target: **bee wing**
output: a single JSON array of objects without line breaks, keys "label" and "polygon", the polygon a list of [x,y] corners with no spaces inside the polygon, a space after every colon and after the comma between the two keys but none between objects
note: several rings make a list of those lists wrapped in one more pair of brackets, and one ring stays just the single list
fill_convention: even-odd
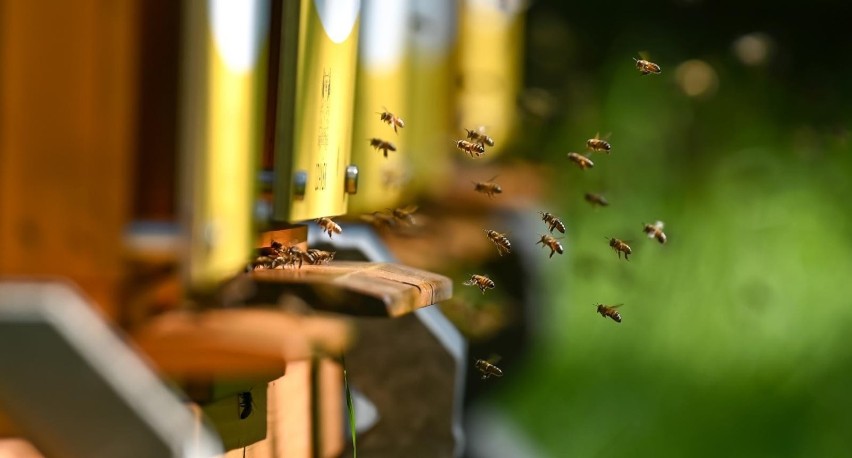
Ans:
[{"label": "bee wing", "polygon": [[638,52],[638,56],[639,55],[641,60],[646,60],[646,61],[650,60],[650,55],[648,51],[646,50],[642,50]]},{"label": "bee wing", "polygon": [[623,305],[625,304],[622,303],[621,303],[614,305],[610,306],[610,308],[615,309],[616,309],[622,306]]},{"label": "bee wing", "polygon": [[491,182],[498,177],[499,177],[499,174],[498,174],[487,180],[487,182]]},{"label": "bee wing", "polygon": [[491,354],[487,360],[485,360],[491,364],[496,364],[502,359],[501,355],[495,354]]},{"label": "bee wing", "polygon": [[658,220],[659,221],[656,221],[654,225],[657,229],[661,230],[664,228],[664,224],[663,222]]},{"label": "bee wing", "polygon": [[417,211],[418,207],[418,205],[413,204],[405,207],[401,210],[405,213],[413,213]]}]

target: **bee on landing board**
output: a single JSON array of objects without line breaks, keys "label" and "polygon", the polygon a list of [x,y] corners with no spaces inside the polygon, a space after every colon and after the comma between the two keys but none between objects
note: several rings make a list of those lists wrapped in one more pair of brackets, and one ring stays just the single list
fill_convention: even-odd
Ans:
[{"label": "bee on landing board", "polygon": [[596,133],[595,137],[587,140],[586,144],[588,150],[595,152],[604,152],[609,155],[611,148],[611,144],[607,141],[605,139],[601,139],[599,133]]},{"label": "bee on landing board", "polygon": [[496,377],[503,377],[503,371],[495,365],[499,362],[500,358],[499,356],[493,356],[486,360],[482,359],[477,359],[475,363],[476,370],[479,370],[482,375],[481,379],[485,380],[493,376]]},{"label": "bee on landing board", "polygon": [[609,306],[602,304],[596,304],[596,308],[597,312],[604,318],[608,317],[618,323],[622,322],[622,318],[620,314],[616,309],[624,304],[620,304]]},{"label": "bee on landing board", "polygon": [[394,144],[377,138],[372,138],[368,141],[370,141],[370,146],[374,147],[377,150],[383,151],[383,155],[386,159],[388,156],[388,151],[398,151]]},{"label": "bee on landing board", "polygon": [[475,186],[474,190],[486,194],[490,199],[496,194],[501,194],[502,190],[501,186],[493,181],[497,176],[495,176],[487,181],[483,182],[472,182]]},{"label": "bee on landing board", "polygon": [[403,208],[396,208],[390,211],[392,215],[397,221],[401,221],[406,223],[410,225],[415,225],[415,220],[413,214],[417,211],[418,207],[417,205],[410,205]]},{"label": "bee on landing board", "polygon": [[475,158],[481,157],[485,152],[485,148],[483,144],[479,143],[470,142],[465,140],[459,140],[455,142],[457,148],[467,153],[470,157]]},{"label": "bee on landing board", "polygon": [[322,217],[315,220],[317,224],[321,227],[321,229],[329,235],[331,239],[333,234],[340,234],[343,229],[330,218],[326,217]]},{"label": "bee on landing board", "polygon": [[552,233],[554,229],[558,230],[561,233],[565,234],[565,226],[563,222],[558,218],[554,215],[548,212],[543,212],[539,211],[543,221],[547,224],[549,231]]},{"label": "bee on landing board", "polygon": [[654,63],[647,60],[632,58],[635,62],[636,69],[643,75],[654,74],[660,74],[661,70],[660,66]]},{"label": "bee on landing board", "polygon": [[556,253],[563,254],[563,248],[561,244],[555,237],[548,235],[541,235],[541,239],[535,244],[542,244],[542,247],[549,247],[551,251],[549,257],[550,259]]},{"label": "bee on landing board", "polygon": [[477,286],[481,291],[483,295],[486,289],[494,289],[495,285],[494,281],[484,275],[475,274],[470,277],[469,281],[463,282],[463,285],[472,286]]},{"label": "bee on landing board", "polygon": [[629,260],[628,256],[633,253],[629,245],[623,241],[616,238],[609,238],[605,237],[605,239],[609,240],[609,246],[613,248],[617,253],[620,260],[621,256],[621,253],[624,253],[625,260]]},{"label": "bee on landing board", "polygon": [[511,244],[505,234],[492,230],[485,230],[487,237],[494,243],[498,250],[498,254],[501,256],[505,253],[510,253],[511,249]]},{"label": "bee on landing board", "polygon": [[398,133],[398,128],[404,128],[405,124],[403,120],[399,117],[390,112],[384,106],[383,109],[384,111],[380,112],[380,120],[384,122],[393,127],[395,133]]},{"label": "bee on landing board", "polygon": [[332,251],[327,251],[316,249],[309,249],[305,253],[308,260],[309,264],[316,265],[327,264],[333,259],[336,252]]},{"label": "bee on landing board", "polygon": [[604,196],[599,194],[590,193],[586,192],[584,196],[585,200],[594,206],[608,206],[609,204],[608,200]]},{"label": "bee on landing board", "polygon": [[474,130],[465,129],[468,140],[480,144],[484,146],[486,145],[490,147],[494,147],[494,139],[484,133],[484,127],[480,127]]},{"label": "bee on landing board", "polygon": [[239,417],[242,421],[246,419],[252,414],[254,406],[253,399],[251,392],[248,391],[244,392],[238,393],[238,397]]},{"label": "bee on landing board", "polygon": [[655,238],[661,244],[665,244],[667,240],[666,234],[663,231],[664,224],[662,221],[658,221],[654,224],[644,224],[643,231],[647,234],[649,238]]},{"label": "bee on landing board", "polygon": [[583,170],[594,167],[593,161],[587,157],[579,154],[575,152],[569,152],[567,155],[568,159],[575,163]]}]

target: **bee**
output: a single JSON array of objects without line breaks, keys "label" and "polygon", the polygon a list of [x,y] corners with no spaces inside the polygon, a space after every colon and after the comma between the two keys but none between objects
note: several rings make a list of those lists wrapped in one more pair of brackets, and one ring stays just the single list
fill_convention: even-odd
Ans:
[{"label": "bee", "polygon": [[404,222],[411,225],[415,225],[415,220],[413,214],[417,211],[418,207],[417,205],[410,205],[403,208],[396,208],[391,211],[391,213],[396,220]]},{"label": "bee", "polygon": [[642,75],[655,74],[660,74],[661,70],[660,66],[654,63],[647,60],[633,58],[636,67]]},{"label": "bee", "polygon": [[593,161],[587,157],[579,154],[575,152],[569,152],[567,155],[568,159],[577,164],[583,170],[594,167]]},{"label": "bee", "polygon": [[604,196],[599,194],[590,193],[586,192],[584,196],[585,200],[594,206],[594,205],[601,206],[608,206],[609,204],[608,200]]},{"label": "bee", "polygon": [[554,215],[548,212],[539,212],[541,216],[543,221],[547,224],[550,232],[552,233],[555,228],[561,233],[565,234],[565,226],[563,222],[558,218]]},{"label": "bee", "polygon": [[471,157],[478,157],[482,156],[485,152],[485,148],[483,144],[479,143],[475,143],[464,140],[458,140],[456,143],[456,147],[461,150],[467,153]]},{"label": "bee", "polygon": [[386,159],[388,156],[388,151],[398,151],[394,144],[377,138],[373,138],[369,140],[370,142],[370,146],[374,147],[377,150],[383,150],[383,155]]},{"label": "bee", "polygon": [[492,230],[485,230],[486,234],[489,239],[495,244],[498,250],[498,253],[501,257],[503,253],[510,253],[511,248],[511,244],[505,234]]},{"label": "bee", "polygon": [[379,230],[384,229],[389,229],[396,226],[396,221],[393,216],[385,213],[376,211],[371,214],[364,214],[360,216],[360,219],[369,223]]},{"label": "bee", "polygon": [[475,368],[480,371],[482,374],[481,380],[485,380],[493,376],[496,377],[503,377],[503,371],[495,365],[499,361],[500,357],[498,356],[492,356],[487,360],[481,359],[477,359],[475,363]]},{"label": "bee", "polygon": [[628,257],[632,252],[632,251],[629,245],[623,241],[616,238],[609,238],[605,237],[605,239],[609,240],[609,246],[613,248],[617,253],[620,260],[621,254],[622,252],[625,256],[625,260],[629,260]]},{"label": "bee", "polygon": [[495,285],[494,281],[487,277],[488,276],[473,274],[468,281],[462,283],[468,286],[477,286],[481,291],[484,295],[485,289],[494,289]]},{"label": "bee", "polygon": [[656,223],[652,225],[650,224],[644,224],[643,231],[647,234],[649,238],[655,238],[661,244],[665,244],[667,239],[666,235],[663,231],[664,223],[661,221],[656,221]]},{"label": "bee", "polygon": [[328,264],[335,256],[336,252],[332,252],[315,249],[309,249],[305,254],[309,260],[309,264],[317,265],[324,264]]},{"label": "bee", "polygon": [[561,244],[555,237],[548,235],[541,235],[541,239],[535,244],[542,244],[543,247],[548,247],[552,250],[549,256],[550,259],[556,253],[563,254],[563,248]]},{"label": "bee", "polygon": [[596,308],[597,312],[604,318],[608,317],[618,323],[622,322],[622,318],[620,314],[616,309],[624,304],[620,304],[609,306],[602,304],[596,304]]},{"label": "bee", "polygon": [[484,133],[484,129],[480,126],[477,130],[473,130],[465,129],[467,135],[467,139],[484,146],[486,145],[490,147],[494,147],[494,139]]},{"label": "bee", "polygon": [[343,229],[330,218],[326,217],[322,217],[315,220],[317,224],[321,227],[321,229],[329,235],[330,239],[334,233],[340,234]]},{"label": "bee", "polygon": [[384,111],[380,112],[380,120],[384,122],[393,127],[395,133],[398,133],[398,128],[404,128],[405,124],[403,120],[399,117],[388,111],[387,111],[386,107],[382,107]]},{"label": "bee", "polygon": [[586,143],[588,150],[596,152],[604,152],[609,155],[611,148],[611,144],[607,141],[600,138],[599,133],[596,133],[595,137],[587,140]]},{"label": "bee", "polygon": [[487,181],[483,182],[472,182],[475,186],[474,190],[486,194],[490,198],[492,198],[494,194],[501,194],[502,190],[501,186],[493,181],[497,176],[495,176]]},{"label": "bee", "polygon": [[240,420],[244,420],[250,416],[253,412],[254,407],[253,398],[251,392],[247,391],[238,393],[238,406],[240,410],[239,415]]},{"label": "bee", "polygon": [[275,258],[268,256],[258,256],[246,269],[247,272],[258,270],[271,269],[275,260]]}]

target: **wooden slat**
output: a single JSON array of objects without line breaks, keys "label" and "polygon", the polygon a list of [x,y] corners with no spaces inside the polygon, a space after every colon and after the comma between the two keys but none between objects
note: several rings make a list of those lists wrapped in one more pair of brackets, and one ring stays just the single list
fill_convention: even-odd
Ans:
[{"label": "wooden slat", "polygon": [[72,2],[0,2],[0,175],[0,274],[61,275],[80,284],[89,296],[112,315],[117,303],[118,285],[122,278],[121,238],[130,208],[130,164],[135,141],[137,0],[84,0]]},{"label": "wooden slat", "polygon": [[257,284],[257,296],[254,301],[276,302],[282,294],[290,293],[301,297],[314,308],[353,315],[363,315],[396,317],[449,298],[452,294],[452,281],[445,276],[397,264],[344,261],[334,261],[327,265],[256,271],[249,274]]},{"label": "wooden slat", "polygon": [[239,376],[266,374],[281,374],[287,362],[311,358],[318,352],[338,354],[347,348],[351,340],[350,327],[343,319],[317,316],[301,317],[276,310],[242,309],[238,310],[215,310],[198,313],[182,312],[171,312],[151,320],[134,334],[133,338],[142,351],[150,358],[159,370],[171,376],[198,376],[232,378]]}]

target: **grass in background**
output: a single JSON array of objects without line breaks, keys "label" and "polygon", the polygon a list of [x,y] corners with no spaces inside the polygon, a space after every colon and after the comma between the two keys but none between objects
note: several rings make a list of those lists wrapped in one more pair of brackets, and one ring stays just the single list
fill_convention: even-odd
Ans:
[{"label": "grass in background", "polygon": [[[568,225],[565,260],[551,262],[542,282],[552,300],[545,305],[547,331],[521,375],[507,378],[501,400],[531,435],[556,456],[833,456],[852,447],[852,394],[845,385],[852,379],[852,348],[845,337],[852,324],[852,215],[849,211],[850,162],[845,145],[816,134],[801,142],[801,130],[791,128],[732,87],[704,105],[682,98],[663,79],[656,81],[629,76],[615,78],[604,104],[608,117],[596,115],[566,127],[553,141],[547,156],[564,184],[555,198]],[[612,156],[595,155],[596,167],[584,174],[566,162],[565,152],[580,150],[586,137],[609,131],[612,125]],[[641,223],[664,219],[670,242],[663,247],[641,234]],[[594,302],[621,303],[624,322],[618,325],[594,313]],[[632,239],[634,254],[629,262],[618,259],[602,237]],[[584,191],[605,191],[613,206],[593,211],[581,200]]]}]

